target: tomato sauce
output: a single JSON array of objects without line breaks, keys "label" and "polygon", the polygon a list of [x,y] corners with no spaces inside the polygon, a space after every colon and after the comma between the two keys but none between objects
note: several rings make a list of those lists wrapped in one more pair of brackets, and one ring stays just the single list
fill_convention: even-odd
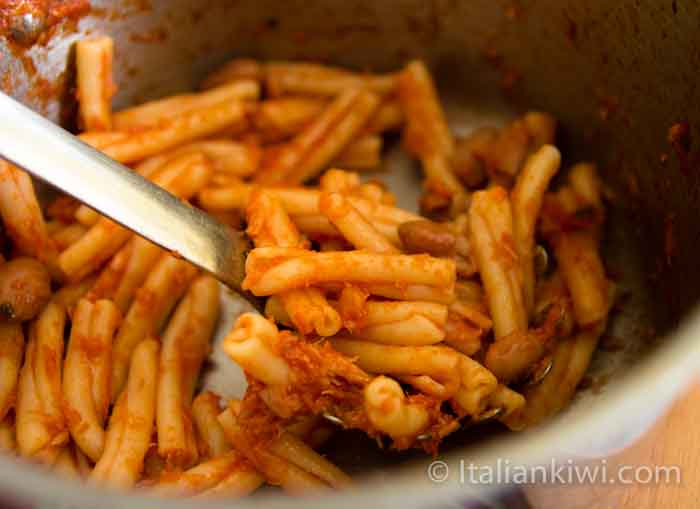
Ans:
[{"label": "tomato sauce", "polygon": [[0,0],[0,36],[9,36],[15,42],[21,44],[32,44],[43,34],[62,21],[69,19],[75,20],[89,12],[90,8],[90,0]]}]

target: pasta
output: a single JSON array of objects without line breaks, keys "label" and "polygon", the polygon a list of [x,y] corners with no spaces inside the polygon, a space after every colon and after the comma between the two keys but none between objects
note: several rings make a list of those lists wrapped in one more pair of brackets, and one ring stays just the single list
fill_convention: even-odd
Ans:
[{"label": "pasta", "polygon": [[337,467],[316,452],[293,434],[284,431],[279,437],[270,444],[270,451],[277,456],[313,475],[335,488],[341,488],[350,484],[350,478]]},{"label": "pasta", "polygon": [[[327,104],[326,100],[310,97],[283,97],[274,99],[269,99],[260,103],[254,115],[253,123],[264,140],[274,142],[290,138],[300,131],[318,116]],[[370,136],[399,128],[403,122],[403,114],[399,105],[394,101],[388,100],[381,104],[374,115],[370,118],[365,128],[365,133]],[[354,143],[360,143],[364,140],[381,140],[379,137],[365,136]]]},{"label": "pasta", "polygon": [[122,313],[126,313],[136,292],[162,254],[162,250],[156,245],[141,237],[133,236],[123,248],[113,256],[109,263],[102,271],[89,292],[89,299],[110,298]]},{"label": "pasta", "polygon": [[163,335],[161,352],[158,384],[156,418],[158,441],[158,453],[165,459],[168,468],[186,468],[197,462],[198,452],[191,415],[191,404],[200,369],[205,357],[209,352],[209,344],[219,313],[218,283],[211,276],[199,276],[192,284],[175,311]]},{"label": "pasta", "polygon": [[71,332],[64,364],[63,385],[64,411],[72,438],[83,453],[95,462],[99,460],[104,449],[104,425],[109,410],[111,394],[110,390],[112,338],[119,322],[120,315],[115,305],[109,300],[100,300],[94,304],[84,298],[78,303],[72,319]]},{"label": "pasta", "polygon": [[198,436],[201,440],[199,451],[199,455],[201,459],[205,459],[219,456],[230,450],[230,446],[225,437],[223,429],[218,421],[218,416],[221,411],[220,403],[221,399],[218,395],[210,391],[203,391],[192,401],[192,414],[194,423]]},{"label": "pasta", "polygon": [[[278,198],[286,212],[290,215],[296,227],[307,236],[320,238],[341,237],[340,231],[320,212],[320,203],[321,193],[314,189],[270,187],[263,188]],[[359,195],[351,195],[346,199],[372,223],[373,227],[389,240],[398,247],[401,243],[397,227],[404,222],[418,220],[419,216],[390,205],[371,201]],[[213,211],[231,211],[244,209],[248,205],[253,187],[242,183],[237,183],[231,186],[204,189],[199,195],[199,202],[207,209]],[[357,188],[359,194],[363,188]]]},{"label": "pasta", "polygon": [[69,316],[72,316],[75,307],[80,299],[87,294],[96,281],[96,277],[88,277],[78,282],[66,284],[53,294],[52,301],[62,306],[68,312]]},{"label": "pasta", "polygon": [[319,114],[326,105],[326,101],[313,98],[299,97],[284,97],[262,101],[255,112],[253,123],[264,140],[273,142],[283,140],[293,136],[301,130]]},{"label": "pasta", "polygon": [[375,427],[393,438],[398,438],[406,436],[416,436],[427,428],[429,421],[429,416],[427,411],[423,406],[407,403],[405,395],[397,382],[388,377],[378,376],[365,388],[365,403],[369,419]]},{"label": "pasta", "polygon": [[545,191],[551,179],[558,169],[561,157],[557,149],[550,145],[545,145],[529,158],[519,176],[512,192],[514,241],[520,263],[523,276],[523,290],[526,309],[531,312],[534,302],[534,262],[535,226]]},{"label": "pasta", "polygon": [[260,163],[262,152],[258,143],[251,141],[233,141],[223,138],[218,138],[191,142],[171,151],[145,159],[134,168],[136,172],[148,178],[161,168],[168,161],[187,154],[198,153],[204,155],[213,167],[213,171],[217,174],[232,177],[248,177],[256,172]]},{"label": "pasta", "polygon": [[311,490],[317,490],[326,488],[324,481],[332,486],[339,487],[349,484],[349,478],[340,470],[315,452],[292,434],[284,432],[278,437],[271,440],[267,447],[253,444],[239,425],[237,414],[232,407],[219,416],[219,420],[225,431],[230,442],[236,446],[254,466],[260,469],[268,482],[282,486],[286,490],[292,493],[301,493]]},{"label": "pasta", "polygon": [[[349,144],[335,159],[330,165],[357,170],[369,170],[377,168],[381,163],[381,152],[383,145],[382,137],[375,135],[366,135],[356,141]],[[371,117],[368,122],[372,122]]]},{"label": "pasta", "polygon": [[17,385],[20,368],[24,351],[24,336],[22,330],[21,325],[14,323],[2,323],[0,326],[0,422],[4,422],[9,411],[14,404],[17,391]]},{"label": "pasta", "polygon": [[210,498],[234,498],[243,497],[253,492],[265,482],[264,477],[257,472],[248,462],[241,461],[218,484],[202,492],[199,496]]},{"label": "pasta", "polygon": [[538,424],[559,411],[573,397],[574,392],[584,373],[604,327],[600,324],[591,329],[585,330],[558,343],[553,353],[552,369],[542,382],[524,393],[526,402],[521,411],[513,413],[505,419],[506,424],[513,429],[520,429]]},{"label": "pasta", "polygon": [[155,491],[172,495],[182,495],[189,496],[199,494],[215,488],[221,483],[225,481],[235,472],[240,471],[245,462],[237,451],[228,451],[187,470],[178,475],[168,477],[156,484]]},{"label": "pasta", "polygon": [[[271,484],[280,486],[291,494],[299,494],[322,490],[326,488],[325,484],[314,476],[306,472],[300,468],[281,458],[272,453],[268,450],[256,450],[254,457],[252,453],[247,457],[257,459],[258,463],[264,468],[263,472],[266,480]],[[252,445],[248,443],[246,438],[237,425],[235,424],[224,427],[227,431],[230,440],[234,441],[249,450],[253,450]]]},{"label": "pasta", "polygon": [[237,320],[236,329],[228,335],[224,345],[225,351],[241,365],[243,369],[252,374],[258,379],[270,385],[285,385],[289,383],[291,374],[289,365],[275,353],[274,349],[277,333],[276,327],[265,320],[251,314],[244,314]]},{"label": "pasta", "polygon": [[214,134],[228,127],[239,124],[245,120],[245,108],[239,101],[224,101],[204,108],[192,111],[187,111],[156,126],[134,132],[117,132],[118,136],[111,132],[107,133],[108,137],[100,136],[93,137],[81,135],[83,141],[93,144],[111,158],[124,163],[129,163],[139,161],[156,154],[173,148],[181,144]]},{"label": "pasta", "polygon": [[370,373],[382,373],[392,375],[427,375],[447,386],[453,386],[455,390],[459,385],[459,357],[457,353],[448,348],[440,346],[406,346],[382,345],[360,340],[340,338],[334,338],[332,342],[333,347],[340,352],[355,359],[359,367]]},{"label": "pasta", "polygon": [[51,235],[51,239],[59,252],[62,251],[72,244],[76,242],[86,233],[87,229],[84,225],[78,222],[61,228]]},{"label": "pasta", "polygon": [[361,89],[348,89],[340,94],[323,111],[320,116],[273,156],[268,157],[256,179],[258,182],[267,184],[282,183],[293,185],[302,183],[318,175],[321,169],[343,150],[349,141],[364,125],[378,106],[379,100],[376,95]]},{"label": "pasta", "polygon": [[91,480],[123,488],[131,486],[137,481],[143,467],[143,461],[151,439],[156,409],[156,385],[158,370],[159,343],[153,339],[145,339],[134,349],[127,384],[115,404],[110,418],[105,441],[104,451],[90,475]]},{"label": "pasta", "polygon": [[385,94],[391,92],[395,86],[394,76],[388,75],[375,75],[352,73],[341,69],[318,65],[313,63],[271,62],[265,65],[266,85],[271,96],[277,96],[294,93],[323,96],[334,96],[345,90],[360,87],[364,87],[378,94]]},{"label": "pasta", "polygon": [[115,113],[113,121],[115,131],[136,131],[158,126],[174,118],[193,111],[204,109],[229,101],[248,100],[256,100],[259,94],[259,88],[257,84],[251,81],[241,81],[215,88],[205,92],[172,96],[166,99],[153,101]]},{"label": "pasta", "polygon": [[[532,110],[500,127],[483,127],[459,137],[451,129],[427,64],[415,59],[393,73],[373,74],[306,62],[233,59],[204,79],[199,89],[111,111],[113,40],[100,36],[76,43],[79,138],[174,195],[236,229],[243,228],[255,247],[247,254],[243,287],[264,300],[265,314],[241,313],[218,347],[244,371],[248,385],[241,399],[228,399],[210,390],[203,372],[222,313],[219,282],[72,198],[59,196],[42,212],[30,177],[7,162],[0,160],[0,214],[9,242],[0,255],[0,449],[45,465],[57,474],[121,488],[137,487],[167,496],[197,499],[242,497],[269,483],[295,495],[349,487],[353,480],[318,449],[339,429],[357,430],[393,450],[417,448],[436,455],[444,437],[490,418],[515,431],[537,425],[562,410],[575,394],[608,322],[615,291],[601,255],[607,199],[595,164],[583,162],[562,169],[553,116]],[[386,133],[400,132],[404,149],[422,167],[423,189],[419,215],[396,205],[403,200],[380,181],[359,173],[382,167],[382,151],[393,141]]]},{"label": "pasta", "polygon": [[469,213],[471,233],[471,243],[486,292],[496,338],[502,337],[517,331],[524,331],[527,326],[527,317],[524,300],[522,274],[520,268],[518,255],[514,245],[512,209],[506,190],[500,187],[496,187],[489,190],[474,193]]},{"label": "pasta", "polygon": [[352,334],[362,339],[385,344],[414,345],[427,345],[439,343],[445,339],[445,330],[448,311],[446,306],[438,303],[413,301],[395,302],[383,302],[369,301],[360,306],[362,311],[355,313],[342,313],[344,319],[350,314]]},{"label": "pasta", "polygon": [[[266,191],[262,190],[252,197],[247,209],[248,233],[254,241],[257,246],[301,247],[305,245],[297,229],[275,196]],[[285,313],[301,332],[305,334],[315,332],[322,336],[329,336],[337,333],[340,327],[340,318],[336,311],[330,306],[320,289],[309,288],[291,290],[280,295],[281,302],[285,309]]]},{"label": "pasta", "polygon": [[130,359],[133,349],[145,338],[160,331],[165,320],[196,274],[196,269],[186,262],[177,259],[167,254],[163,254],[138,291],[121,324],[114,340],[113,349],[112,372],[112,401],[116,400],[126,381]]},{"label": "pasta", "polygon": [[385,237],[350,203],[339,193],[326,193],[321,195],[319,202],[319,207],[321,212],[355,248],[362,249],[376,253],[391,254],[398,254],[399,250]]},{"label": "pasta", "polygon": [[112,79],[113,43],[112,39],[108,37],[96,37],[98,38],[81,40],[76,44],[77,76],[77,82],[79,102],[79,121],[84,130],[109,130],[112,126],[112,119],[111,96],[117,91]]},{"label": "pasta", "polygon": [[[320,214],[319,206],[321,194],[318,190],[306,188],[264,187],[263,188],[276,196],[280,201],[286,212],[292,216],[296,216]],[[215,210],[225,210],[244,209],[248,204],[253,186],[241,182],[241,184],[229,187],[204,189],[199,195],[199,201],[205,208]],[[378,203],[374,203],[357,196],[349,196],[348,199],[354,206],[377,222],[398,224],[421,219],[421,217],[408,211]]]},{"label": "pasta", "polygon": [[20,170],[4,160],[0,160],[0,212],[6,232],[18,250],[41,261],[51,267],[55,264],[56,249],[50,237],[36,197],[31,179],[28,174]]},{"label": "pasta", "polygon": [[[462,209],[465,191],[461,183],[451,171],[449,163],[454,151],[454,141],[448,127],[430,75],[424,64],[419,61],[412,61],[400,74],[398,80],[398,97],[406,117],[406,127],[404,133],[404,143],[407,150],[420,159],[426,178],[424,185],[427,195],[422,202],[427,212],[433,212],[435,205],[425,206],[431,196],[438,196],[446,202],[446,206],[454,211]],[[442,204],[439,198],[436,203]]]},{"label": "pasta", "polygon": [[465,412],[473,417],[479,416],[485,409],[491,396],[497,389],[497,381],[494,375],[486,368],[474,360],[464,355],[459,355],[458,368],[460,376],[460,385],[455,395],[455,398],[459,405],[461,411]]},{"label": "pasta", "polygon": [[310,285],[336,281],[343,282],[397,284],[414,284],[435,287],[452,288],[454,284],[454,263],[449,260],[434,258],[427,255],[378,254],[359,251],[320,253],[301,249],[264,247],[255,249],[250,252],[246,264],[246,278],[243,283],[244,289],[248,289],[258,296],[270,295],[281,291]]},{"label": "pasta", "polygon": [[18,449],[22,455],[35,458],[40,461],[52,464],[69,438],[62,406],[61,376],[62,366],[60,361],[63,357],[63,334],[66,318],[64,308],[51,301],[31,325],[25,355],[24,364],[20,373],[15,411]]},{"label": "pasta", "polygon": [[554,252],[573,300],[574,314],[579,325],[584,326],[591,325],[605,319],[609,310],[609,286],[593,235],[589,232],[562,233],[553,240]]}]

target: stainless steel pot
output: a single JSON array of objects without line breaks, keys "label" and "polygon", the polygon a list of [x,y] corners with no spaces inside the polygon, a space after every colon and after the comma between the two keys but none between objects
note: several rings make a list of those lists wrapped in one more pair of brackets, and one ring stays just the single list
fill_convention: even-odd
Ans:
[{"label": "stainless steel pot", "polygon": [[[28,50],[7,41],[0,42],[0,83],[5,90],[56,121],[73,118],[71,44],[82,35],[101,32],[114,36],[119,106],[190,88],[206,72],[233,55],[267,58],[311,59],[376,70],[395,69],[410,57],[421,57],[431,64],[449,109],[450,119],[457,129],[498,121],[521,108],[542,108],[561,120],[561,141],[568,161],[587,159],[598,161],[613,199],[606,242],[606,261],[624,293],[606,341],[596,355],[589,375],[598,383],[580,392],[569,411],[540,429],[510,435],[486,428],[463,430],[444,444],[441,458],[456,469],[460,459],[488,466],[506,458],[511,464],[534,464],[593,447],[602,439],[608,449],[619,444],[649,416],[663,407],[697,370],[700,353],[700,316],[696,310],[700,281],[696,244],[700,236],[697,205],[700,194],[699,149],[693,144],[700,119],[700,93],[695,76],[700,62],[699,3],[680,0],[590,0],[583,2],[564,0],[483,0],[319,1],[273,1],[95,0],[91,14],[74,23],[60,25]],[[300,501],[269,492],[238,502],[242,506],[264,503],[265,507],[292,506],[372,507],[431,504],[479,493],[490,487],[461,483],[458,474],[440,485],[430,482],[425,469],[431,459],[417,455],[378,452],[375,445],[354,435],[345,435],[330,446],[329,455],[361,480],[353,491]],[[3,456],[0,460],[0,493],[45,506],[116,507],[154,507],[154,501],[141,494],[117,494],[56,477]],[[171,500],[168,506],[205,507],[205,501]],[[672,125],[681,136],[668,136]]]}]

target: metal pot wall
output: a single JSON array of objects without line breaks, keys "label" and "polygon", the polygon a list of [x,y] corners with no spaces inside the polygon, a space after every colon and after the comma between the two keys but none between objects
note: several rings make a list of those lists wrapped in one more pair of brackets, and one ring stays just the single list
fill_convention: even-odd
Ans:
[{"label": "metal pot wall", "polygon": [[[27,49],[10,40],[0,41],[0,83],[4,90],[58,122],[73,117],[71,44],[84,34],[105,33],[115,38],[118,106],[190,88],[208,71],[231,56],[318,60],[372,70],[394,69],[413,56],[425,59],[434,71],[453,124],[459,128],[499,121],[526,107],[552,112],[561,122],[560,142],[568,162],[586,159],[598,162],[612,199],[606,242],[606,261],[624,295],[607,334],[616,340],[604,342],[591,367],[592,388],[582,389],[568,412],[539,429],[509,436],[488,428],[468,429],[447,441],[442,450],[449,466],[458,467],[460,458],[482,465],[493,465],[500,459],[531,464],[592,446],[593,438],[613,447],[663,404],[693,375],[700,359],[700,317],[696,305],[700,290],[700,266],[697,262],[697,242],[700,237],[697,204],[700,197],[699,148],[694,143],[700,118],[700,91],[696,77],[700,62],[699,3],[679,0],[587,0],[483,0],[319,1],[273,1],[95,0],[90,15],[55,27]],[[425,476],[429,459],[412,454],[379,453],[373,444],[351,434],[331,446],[330,456],[361,479],[355,491],[300,502],[267,493],[266,507],[309,505],[341,507],[405,505],[460,497],[489,487],[461,483],[457,475],[438,486]],[[104,508],[154,506],[140,494],[117,495],[51,476],[32,467],[4,457],[0,459],[0,489],[21,499],[48,504]],[[193,502],[173,500],[168,505],[191,507]],[[672,125],[681,136],[668,136]]]}]

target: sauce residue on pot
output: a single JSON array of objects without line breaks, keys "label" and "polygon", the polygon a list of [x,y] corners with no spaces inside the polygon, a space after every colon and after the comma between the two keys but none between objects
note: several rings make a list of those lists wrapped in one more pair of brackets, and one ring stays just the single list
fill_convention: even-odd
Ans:
[{"label": "sauce residue on pot", "polygon": [[483,55],[487,63],[501,75],[501,88],[505,94],[510,94],[522,78],[522,73],[512,65],[505,62],[504,57],[490,43],[483,52]]},{"label": "sauce residue on pot", "polygon": [[681,170],[684,175],[688,176],[693,162],[690,155],[691,147],[691,142],[690,127],[688,122],[683,121],[674,124],[668,129],[667,140],[677,155]]},{"label": "sauce residue on pot", "polygon": [[65,19],[76,19],[90,11],[90,0],[3,0],[0,4],[0,36],[8,36],[16,43],[24,45],[30,45],[37,41],[40,36]]}]

